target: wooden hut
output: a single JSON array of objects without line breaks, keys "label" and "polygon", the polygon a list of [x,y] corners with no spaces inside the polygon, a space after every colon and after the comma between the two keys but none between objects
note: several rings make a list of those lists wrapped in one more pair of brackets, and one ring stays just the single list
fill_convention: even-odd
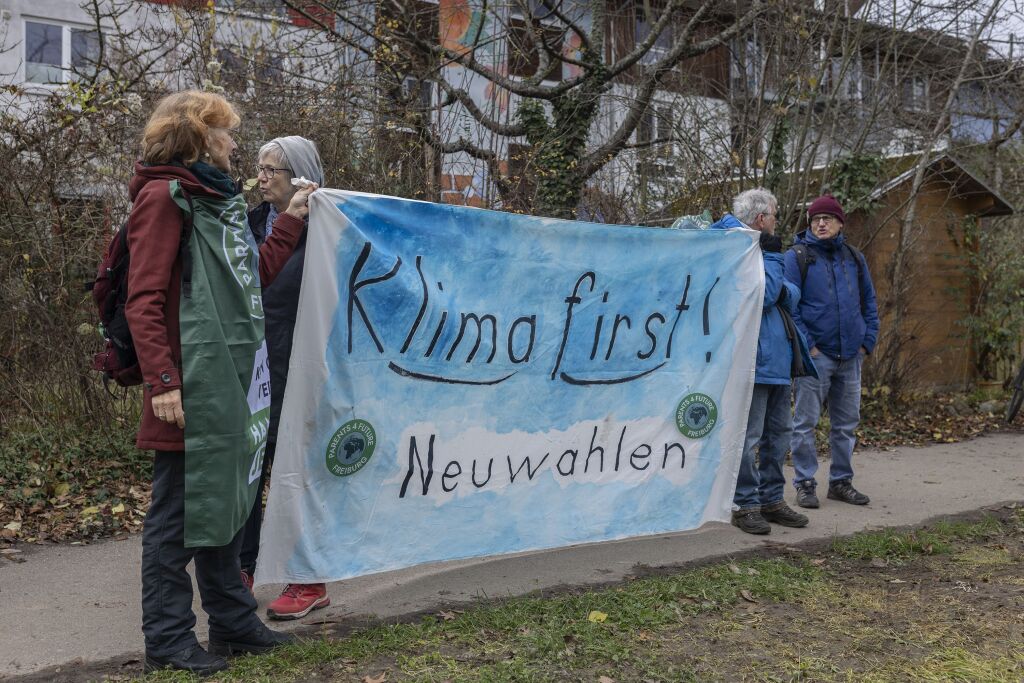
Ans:
[{"label": "wooden hut", "polygon": [[872,194],[874,205],[870,212],[853,211],[845,230],[848,239],[865,253],[878,294],[881,328],[880,344],[899,344],[898,363],[909,385],[932,389],[959,389],[971,385],[975,379],[974,354],[966,328],[961,324],[969,314],[975,286],[967,269],[965,228],[984,229],[984,219],[1012,214],[1015,210],[1003,197],[957,159],[944,152],[928,162],[916,203],[914,220],[909,227],[903,225],[919,156],[909,160],[909,168],[885,183]]}]

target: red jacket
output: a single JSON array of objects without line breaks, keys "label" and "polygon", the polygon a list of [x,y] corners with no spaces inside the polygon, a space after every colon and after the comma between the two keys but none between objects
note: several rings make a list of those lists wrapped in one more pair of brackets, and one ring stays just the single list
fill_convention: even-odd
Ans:
[{"label": "red jacket", "polygon": [[[135,173],[128,186],[133,206],[127,225],[127,239],[131,262],[125,311],[143,375],[143,409],[136,443],[139,448],[172,451],[184,450],[184,431],[175,424],[159,420],[153,413],[151,402],[153,396],[182,387],[180,372],[181,354],[179,323],[179,308],[182,265],[179,258],[179,245],[182,227],[182,211],[170,196],[169,182],[176,179],[192,197],[224,197],[221,193],[204,185],[188,170],[179,166],[145,166],[136,163]],[[305,222],[282,212],[275,221],[272,234],[259,248],[259,273],[262,287],[268,286],[286,262],[301,234]]]}]

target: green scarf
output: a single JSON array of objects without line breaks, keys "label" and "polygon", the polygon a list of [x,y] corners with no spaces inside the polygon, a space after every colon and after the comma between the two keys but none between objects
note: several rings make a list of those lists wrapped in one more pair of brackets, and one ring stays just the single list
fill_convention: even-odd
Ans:
[{"label": "green scarf", "polygon": [[192,262],[191,295],[182,294],[180,305],[180,327],[185,418],[185,547],[223,546],[229,543],[243,526],[257,497],[270,413],[270,389],[257,248],[247,224],[245,203],[240,193],[226,198],[194,197],[190,205],[176,180],[170,184],[171,196],[183,211],[192,211],[193,230],[189,246]]}]

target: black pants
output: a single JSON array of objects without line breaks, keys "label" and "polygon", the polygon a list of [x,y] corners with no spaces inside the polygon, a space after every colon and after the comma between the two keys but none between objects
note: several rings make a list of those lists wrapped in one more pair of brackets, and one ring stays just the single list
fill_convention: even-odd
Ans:
[{"label": "black pants", "polygon": [[276,441],[268,441],[265,452],[259,485],[258,494],[252,510],[244,526],[240,554],[240,566],[252,576],[255,572],[260,542],[263,513],[263,493],[270,472],[276,449]]},{"label": "black pants", "polygon": [[204,610],[208,615],[210,635],[225,639],[245,633],[261,623],[256,615],[257,602],[241,581],[238,553],[244,531],[239,532],[228,545],[218,547],[184,548],[184,452],[155,451],[151,504],[143,527],[142,582],[143,630],[147,654],[160,657],[172,654],[197,643],[193,630],[196,620],[192,607],[192,581],[185,568],[194,559],[196,578]]}]

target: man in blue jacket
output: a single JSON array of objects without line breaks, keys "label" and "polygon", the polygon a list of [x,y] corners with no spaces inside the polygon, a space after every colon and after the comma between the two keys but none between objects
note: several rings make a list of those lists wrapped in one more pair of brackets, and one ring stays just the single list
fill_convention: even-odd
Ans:
[{"label": "man in blue jacket", "polygon": [[[727,214],[708,229],[751,228],[759,230],[765,275],[765,293],[758,342],[755,382],[748,419],[743,453],[734,496],[732,524],[750,534],[767,534],[771,532],[770,522],[789,527],[807,526],[808,518],[792,510],[783,499],[785,483],[783,461],[792,433],[790,394],[791,377],[814,371],[807,348],[791,317],[799,298],[799,289],[783,277],[782,241],[775,233],[778,205],[776,198],[767,190],[759,188],[746,191],[734,197],[733,215]],[[759,453],[755,464],[755,450],[759,447]]]},{"label": "man in blue jacket", "polygon": [[831,457],[828,498],[857,505],[866,505],[870,499],[853,487],[852,453],[855,445],[854,432],[860,419],[861,370],[863,357],[872,351],[877,341],[879,321],[874,287],[863,255],[846,244],[842,232],[846,217],[840,204],[832,196],[821,196],[808,208],[809,228],[797,235],[794,246],[785,254],[785,278],[801,288],[801,298],[794,317],[809,346],[818,377],[803,377],[795,381],[795,415],[792,448],[798,505],[807,508],[819,508],[815,476],[818,464],[815,442],[815,431],[823,404],[827,399],[831,423],[829,440]]}]

